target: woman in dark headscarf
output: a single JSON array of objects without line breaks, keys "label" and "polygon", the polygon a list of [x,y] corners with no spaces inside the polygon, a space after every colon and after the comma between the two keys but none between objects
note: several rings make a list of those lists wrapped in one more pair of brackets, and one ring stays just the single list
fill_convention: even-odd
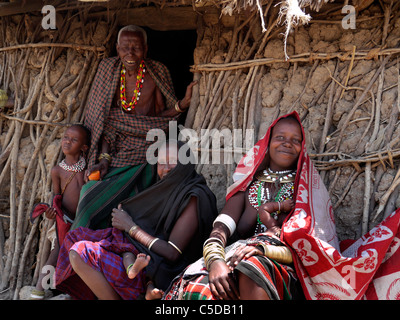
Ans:
[{"label": "woman in dark headscarf", "polygon": [[[168,145],[160,148],[157,170],[161,179],[155,184],[141,193],[123,202],[119,208],[113,210],[112,217],[113,228],[102,230],[92,230],[85,228],[79,228],[70,232],[67,236],[61,249],[56,271],[56,287],[78,299],[90,299],[96,296],[100,299],[120,298],[125,299],[138,299],[145,293],[145,277],[153,281],[157,288],[165,290],[172,279],[175,276],[198,257],[202,250],[202,245],[212,229],[212,222],[217,215],[216,200],[214,195],[207,186],[204,178],[196,173],[193,162],[185,164],[189,158],[190,150],[181,144],[171,141]],[[146,269],[131,280],[128,276],[122,255],[127,252],[132,252],[135,257],[140,252],[150,255],[150,261]]]}]

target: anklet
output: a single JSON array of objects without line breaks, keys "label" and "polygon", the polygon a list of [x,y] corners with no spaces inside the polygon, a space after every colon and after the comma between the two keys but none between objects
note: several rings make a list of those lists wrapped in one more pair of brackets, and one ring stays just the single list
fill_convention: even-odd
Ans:
[{"label": "anklet", "polygon": [[127,276],[129,273],[130,268],[135,264],[133,263],[129,265],[128,266],[126,270]]}]

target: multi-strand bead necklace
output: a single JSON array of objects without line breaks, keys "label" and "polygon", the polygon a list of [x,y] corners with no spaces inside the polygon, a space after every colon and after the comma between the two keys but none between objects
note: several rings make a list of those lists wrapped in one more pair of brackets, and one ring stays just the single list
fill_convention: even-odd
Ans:
[{"label": "multi-strand bead necklace", "polygon": [[136,105],[138,102],[140,97],[141,91],[144,81],[144,76],[146,71],[145,66],[144,60],[142,60],[139,66],[138,72],[137,75],[137,79],[133,96],[132,95],[132,100],[128,103],[126,100],[126,70],[124,65],[123,64],[121,68],[120,91],[120,95],[121,105],[124,111],[131,111],[135,109]]},{"label": "multi-strand bead necklace", "polygon": [[[279,183],[282,185],[279,190],[274,200],[276,202],[281,202],[288,199],[292,199],[294,194],[294,183],[296,172],[291,170],[281,171],[274,172],[268,168],[256,176],[257,180],[253,182],[249,188],[248,198],[251,205],[258,210],[260,205],[271,201],[271,191],[267,184],[268,183],[276,183],[279,179]],[[261,227],[263,224],[259,218],[259,214],[257,214],[257,222],[256,231],[257,233],[266,231]],[[279,212],[274,212],[270,214],[274,219],[278,219]]]},{"label": "multi-strand bead necklace", "polygon": [[81,172],[85,169],[86,165],[86,162],[84,157],[80,157],[79,161],[74,164],[70,165],[67,165],[64,158],[59,164],[59,166],[66,171],[71,172]]}]

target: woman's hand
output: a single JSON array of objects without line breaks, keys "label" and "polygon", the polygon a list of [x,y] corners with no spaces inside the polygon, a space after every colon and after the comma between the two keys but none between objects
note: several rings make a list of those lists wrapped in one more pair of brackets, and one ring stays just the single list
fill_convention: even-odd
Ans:
[{"label": "woman's hand", "polygon": [[118,209],[116,208],[113,209],[111,214],[112,218],[112,226],[120,230],[128,232],[131,228],[131,227],[135,225],[130,215],[125,211],[121,208],[121,204],[118,204]]},{"label": "woman's hand", "polygon": [[251,256],[258,255],[263,255],[263,253],[261,250],[254,246],[248,246],[244,245],[237,248],[233,256],[229,259],[228,263],[229,267],[233,270],[243,258],[250,258]]},{"label": "woman's hand", "polygon": [[45,213],[45,217],[50,220],[55,219],[56,215],[56,211],[55,208],[51,207],[47,208],[49,209],[46,209]]},{"label": "woman's hand", "polygon": [[220,299],[228,300],[232,299],[236,300],[239,299],[239,294],[234,280],[232,277],[233,273],[226,263],[222,260],[216,260],[210,265],[209,278],[210,290],[215,298]]},{"label": "woman's hand", "polygon": [[101,159],[100,162],[87,170],[86,170],[84,179],[86,183],[87,182],[90,180],[88,178],[91,173],[96,171],[100,171],[100,180],[108,173],[109,165],[109,161],[105,159]]},{"label": "woman's hand", "polygon": [[279,239],[281,231],[281,228],[280,228],[276,226],[275,226],[271,228],[266,231],[265,234],[275,238]]}]

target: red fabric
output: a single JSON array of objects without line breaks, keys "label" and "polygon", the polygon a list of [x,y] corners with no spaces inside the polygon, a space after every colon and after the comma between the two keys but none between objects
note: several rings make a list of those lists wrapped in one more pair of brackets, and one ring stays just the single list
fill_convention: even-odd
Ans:
[{"label": "red fabric", "polygon": [[56,218],[57,234],[59,242],[60,248],[66,236],[66,235],[70,229],[71,225],[71,223],[69,223],[65,222],[63,218],[64,214],[62,210],[62,195],[55,195],[53,199],[53,207],[55,208],[56,212]]},{"label": "red fabric", "polygon": [[[53,207],[56,211],[56,225],[57,235],[60,247],[62,244],[65,237],[71,226],[70,223],[65,222],[63,218],[64,214],[62,210],[62,196],[63,195],[59,194],[54,196],[53,201]],[[36,218],[45,212],[50,206],[46,203],[38,203],[33,209],[31,213],[31,223]]]},{"label": "red fabric", "polygon": [[[302,284],[303,290],[307,299],[400,299],[400,208],[394,212],[380,224],[375,227],[345,250],[341,251],[336,233],[333,210],[327,190],[306,151],[305,142],[303,138],[302,152],[299,157],[295,185],[295,195],[296,203],[295,208],[288,216],[283,224],[281,237],[291,250],[293,255],[296,272]],[[251,182],[254,174],[266,158],[271,130],[279,118],[271,126],[266,134],[242,159],[239,164],[234,176],[235,183],[228,189],[227,200],[238,191],[244,191]],[[295,112],[289,115],[295,116],[300,121],[298,114]]]},{"label": "red fabric", "polygon": [[356,242],[356,240],[350,239],[345,239],[347,240],[342,240],[339,245],[340,246],[340,250],[343,251],[350,247],[350,246]]},{"label": "red fabric", "polygon": [[30,219],[33,224],[34,219],[35,219],[46,211],[50,206],[46,203],[40,203],[35,205],[31,213],[30,218]]}]

